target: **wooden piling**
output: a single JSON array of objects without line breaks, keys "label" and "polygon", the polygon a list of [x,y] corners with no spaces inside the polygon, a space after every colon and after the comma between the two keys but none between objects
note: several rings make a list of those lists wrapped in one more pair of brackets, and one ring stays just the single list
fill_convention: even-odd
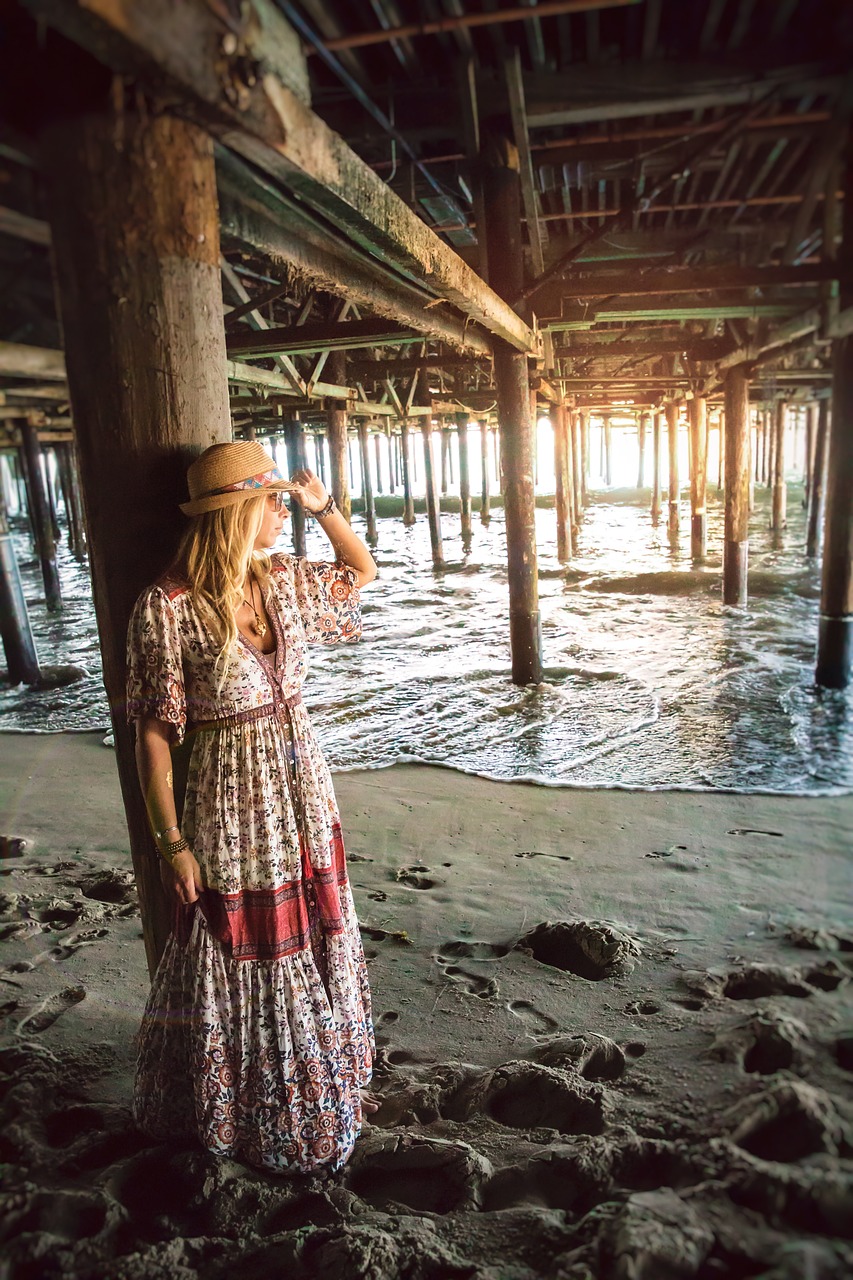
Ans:
[{"label": "wooden piling", "polygon": [[325,486],[326,483],[325,444],[324,433],[320,430],[313,433],[316,473]]},{"label": "wooden piling", "polygon": [[786,448],[787,404],[780,399],[776,405],[774,428],[772,503],[770,527],[777,533],[786,527],[786,506],[787,492],[785,476]]},{"label": "wooden piling", "polygon": [[657,409],[653,416],[653,467],[651,505],[651,517],[653,525],[657,525],[660,519],[662,502],[661,497],[661,447],[662,411]]},{"label": "wooden piling", "polygon": [[[512,681],[522,686],[542,680],[541,620],[539,611],[534,489],[535,427],[531,406],[527,357],[499,339],[494,340],[494,371],[501,435],[500,472],[506,524],[512,666]],[[512,304],[524,286],[524,266],[521,233],[521,196],[519,156],[516,147],[503,136],[492,136],[484,149],[482,171],[490,283],[495,292]]]},{"label": "wooden piling", "polygon": [[127,622],[138,593],[168,567],[185,521],[176,504],[186,498],[186,466],[204,446],[231,439],[220,267],[219,223],[212,139],[201,128],[166,113],[122,103],[98,113],[78,115],[70,110],[43,132],[40,145],[69,387],[89,534],[89,553],[105,683],[110,705],[149,969],[153,973],[170,931],[173,904],[165,897],[137,773],[132,735],[126,721],[125,663]]},{"label": "wooden piling", "polygon": [[[303,428],[298,412],[283,410],[283,424],[288,471],[291,475],[297,471],[308,468],[305,453],[305,441]],[[294,500],[290,502],[291,526],[294,554],[300,556],[306,556],[306,513],[298,502]]]},{"label": "wooden piling", "polygon": [[666,406],[666,416],[668,432],[668,456],[669,460],[668,483],[668,529],[671,534],[678,534],[680,525],[680,492],[678,443],[679,421],[679,404],[669,402]]},{"label": "wooden piling", "polygon": [[707,407],[705,398],[697,397],[688,402],[689,424],[691,443],[691,555],[694,562],[701,563],[705,558],[707,546],[706,501],[707,477]]},{"label": "wooden piling", "polygon": [[411,458],[409,425],[407,419],[402,419],[400,426],[400,451],[401,475],[404,498],[402,519],[404,526],[414,525],[415,517],[410,464]]},{"label": "wooden piling", "polygon": [[775,455],[777,432],[776,422],[778,406],[768,413],[768,439],[767,462],[765,485],[772,492],[775,474]]},{"label": "wooden piling", "polygon": [[581,520],[583,503],[582,466],[581,426],[580,415],[567,409],[571,440],[573,497],[572,508],[573,512],[574,528],[579,528]]},{"label": "wooden piling", "polygon": [[56,557],[56,543],[54,533],[54,526],[41,463],[41,453],[36,428],[30,416],[19,421],[23,453],[26,462],[28,482],[28,492],[32,505],[31,512],[35,533],[37,550],[44,586],[46,607],[49,612],[59,612],[62,608],[61,590]]},{"label": "wooden piling", "polygon": [[[325,402],[331,493],[341,513],[347,521],[351,521],[351,495],[348,477],[348,452],[347,448],[348,416],[346,401],[328,398]],[[326,373],[331,383],[337,385],[346,385],[346,353],[341,351],[332,351],[326,360]]]},{"label": "wooden piling", "polygon": [[469,551],[472,538],[472,509],[470,487],[469,460],[469,421],[467,412],[456,413],[457,440],[458,446],[459,468],[461,535],[464,549]]},{"label": "wooden piling", "polygon": [[421,427],[424,457],[426,500],[432,554],[433,568],[440,569],[444,564],[441,530],[437,471],[434,462],[432,446],[432,424],[429,415],[423,417]]},{"label": "wooden piling", "polygon": [[578,413],[581,462],[581,492],[582,506],[587,507],[589,500],[588,484],[589,472],[589,416],[582,411]]},{"label": "wooden piling", "polygon": [[637,489],[642,490],[645,486],[645,456],[647,424],[648,415],[642,412],[639,417],[638,426],[638,472]]},{"label": "wooden piling", "polygon": [[823,397],[818,403],[818,411],[812,467],[812,478],[810,487],[807,526],[806,555],[814,558],[818,553],[825,512],[825,485],[829,432],[829,400]]},{"label": "wooden piling", "polygon": [[725,521],[723,567],[723,600],[725,604],[745,606],[747,602],[748,560],[749,416],[748,379],[742,366],[738,365],[727,371],[724,383],[725,405]]},{"label": "wooden piling", "polygon": [[483,420],[480,424],[481,438],[481,473],[482,477],[481,498],[481,518],[484,523],[488,523],[490,519],[490,495],[489,472],[489,429],[487,421]]},{"label": "wooden piling", "polygon": [[605,483],[609,488],[612,484],[612,432],[611,415],[607,414],[604,417],[605,477]]},{"label": "wooden piling", "polygon": [[85,523],[83,516],[76,470],[76,463],[71,442],[66,442],[57,447],[57,459],[68,532],[68,547],[77,560],[84,560],[86,549]]},{"label": "wooden piling", "polygon": [[358,425],[358,431],[362,480],[362,492],[367,530],[367,540],[370,545],[375,545],[378,539],[377,534],[376,513],[370,462],[369,433],[367,419],[361,418]]},{"label": "wooden piling", "polygon": [[448,492],[449,477],[452,470],[452,464],[450,455],[451,437],[450,429],[444,421],[442,421],[440,436],[441,442],[441,493],[446,496]]},{"label": "wooden piling", "polygon": [[39,682],[41,673],[13,543],[9,529],[5,497],[0,494],[0,636],[5,656],[9,685],[29,684],[34,685]]},{"label": "wooden piling", "polygon": [[803,490],[802,505],[804,509],[808,510],[814,462],[814,454],[816,431],[817,407],[816,402],[811,402],[806,408],[803,476]]},{"label": "wooden piling", "polygon": [[398,462],[398,439],[393,433],[390,422],[386,428],[386,435],[388,462],[389,494],[394,495],[397,487],[399,487]]},{"label": "wooden piling", "polygon": [[[846,688],[853,677],[853,336],[847,335],[832,342],[832,409],[825,478],[825,514],[822,569],[821,612],[816,670],[816,682],[825,687]],[[842,181],[838,185],[849,194],[843,203],[841,246],[838,251],[839,280],[840,284],[838,303],[841,314],[848,313],[853,304],[853,197],[853,131],[848,133]]]},{"label": "wooden piling", "polygon": [[381,442],[383,438],[381,433],[378,429],[373,436],[374,447],[376,478],[376,487],[377,493],[381,495],[383,492],[383,487],[381,461]]},{"label": "wooden piling", "polygon": [[571,560],[573,553],[571,499],[571,473],[569,453],[569,434],[566,408],[563,404],[551,406],[551,416],[554,438],[555,499],[557,534],[557,553],[559,561],[564,562]]}]

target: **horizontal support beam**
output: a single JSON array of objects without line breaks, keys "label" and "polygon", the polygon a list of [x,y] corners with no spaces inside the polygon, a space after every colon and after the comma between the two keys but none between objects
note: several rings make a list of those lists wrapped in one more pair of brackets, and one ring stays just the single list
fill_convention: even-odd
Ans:
[{"label": "horizontal support beam", "polygon": [[721,304],[705,306],[670,306],[635,308],[626,308],[620,304],[606,305],[593,309],[588,307],[585,314],[579,309],[571,316],[549,321],[543,325],[543,331],[557,332],[566,331],[584,331],[596,323],[615,321],[654,321],[660,319],[674,319],[679,321],[723,319],[778,318],[789,316],[796,307],[796,303],[759,303],[755,304]]},{"label": "horizontal support beam", "polygon": [[318,323],[231,334],[226,337],[227,354],[235,356],[259,356],[283,353],[291,355],[422,342],[422,335],[378,319],[369,319],[338,322]]},{"label": "horizontal support beam", "polygon": [[475,359],[470,357],[439,355],[415,358],[387,359],[372,361],[367,359],[349,360],[347,366],[347,373],[355,380],[366,380],[372,378],[383,378],[404,375],[423,370],[445,371],[450,370],[471,370],[487,368],[490,363],[489,358]]},{"label": "horizontal support beam", "polygon": [[746,363],[751,363],[781,347],[785,347],[810,335],[819,329],[822,319],[821,309],[816,307],[800,315],[796,316],[777,328],[760,343],[751,343],[730,353],[720,361],[718,367],[721,371]]},{"label": "horizontal support beam", "polygon": [[0,375],[7,377],[20,377],[65,382],[66,374],[63,351],[7,342],[0,342]]},{"label": "horizontal support beam", "polygon": [[[531,6],[502,8],[486,12],[453,15],[416,23],[411,23],[335,37],[323,42],[324,47],[332,52],[366,47],[414,37],[450,33],[490,25],[550,17],[637,4],[641,0],[541,0],[531,10]],[[309,47],[305,48],[306,55],[314,51]]]},{"label": "horizontal support beam", "polygon": [[696,361],[720,359],[732,351],[732,341],[722,338],[701,339],[688,334],[676,339],[646,340],[611,340],[574,342],[567,346],[554,347],[555,358],[585,359],[637,357],[650,358],[671,354],[684,354]]},{"label": "horizontal support beam", "polygon": [[353,242],[407,279],[418,282],[519,351],[536,352],[537,335],[306,104],[307,84],[301,88],[304,62],[294,34],[270,0],[243,0],[238,30],[229,31],[234,50],[224,48],[221,6],[197,0],[107,0],[23,0],[28,11],[85,48],[115,72],[133,76],[141,86],[170,103],[299,199]]},{"label": "horizontal support beam", "polygon": [[33,218],[6,207],[0,207],[0,234],[4,234],[14,238],[21,239],[44,246],[50,245],[50,230],[47,222],[39,219]]}]

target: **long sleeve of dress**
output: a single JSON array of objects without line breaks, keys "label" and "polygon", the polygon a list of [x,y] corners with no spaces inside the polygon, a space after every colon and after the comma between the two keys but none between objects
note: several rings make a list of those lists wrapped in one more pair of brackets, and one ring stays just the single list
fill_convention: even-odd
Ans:
[{"label": "long sleeve of dress", "polygon": [[173,604],[162,587],[155,586],[143,592],[137,601],[130,619],[127,644],[127,718],[130,723],[144,716],[153,716],[173,726],[177,743],[182,741],[187,721],[186,700],[179,629]]},{"label": "long sleeve of dress", "polygon": [[297,606],[304,626],[306,641],[324,643],[353,642],[360,639],[362,629],[360,595],[356,570],[340,562],[312,562],[303,557],[292,557]]}]

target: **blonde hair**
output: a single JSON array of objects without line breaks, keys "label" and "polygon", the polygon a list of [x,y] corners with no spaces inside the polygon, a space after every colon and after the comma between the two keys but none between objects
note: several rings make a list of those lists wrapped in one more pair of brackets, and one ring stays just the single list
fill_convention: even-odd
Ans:
[{"label": "blonde hair", "polygon": [[259,582],[263,594],[267,588],[271,563],[269,555],[253,548],[264,518],[267,494],[261,493],[240,503],[216,509],[193,517],[181,540],[174,567],[188,582],[191,596],[200,615],[206,620],[219,647],[215,665],[223,665],[223,678],[227,669],[227,655],[238,634],[235,615],[245,597],[243,584],[250,569]]}]

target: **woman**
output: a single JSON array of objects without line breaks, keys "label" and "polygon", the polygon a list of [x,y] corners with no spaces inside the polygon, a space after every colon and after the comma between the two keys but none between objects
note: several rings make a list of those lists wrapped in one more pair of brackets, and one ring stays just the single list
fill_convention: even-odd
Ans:
[{"label": "woman", "polygon": [[[214,444],[188,468],[190,499],[181,509],[191,517],[173,570],[139,598],[130,621],[128,644],[128,718],[135,723],[139,775],[162,868],[176,901],[176,923],[155,976],[141,1028],[134,1106],[138,1125],[158,1140],[195,1132],[208,1150],[271,1169],[308,1171],[322,1165],[339,1169],[352,1150],[364,1113],[378,1106],[367,1092],[374,1052],[369,990],[331,778],[301,699],[308,642],[355,641],[360,635],[359,590],[377,573],[372,557],[311,471],[299,471],[287,482],[258,442]],[[313,564],[302,558],[270,553],[288,515],[283,496],[287,490],[318,521],[334,547],[336,562]],[[186,733],[193,735],[182,827],[177,826],[170,750]]]}]

